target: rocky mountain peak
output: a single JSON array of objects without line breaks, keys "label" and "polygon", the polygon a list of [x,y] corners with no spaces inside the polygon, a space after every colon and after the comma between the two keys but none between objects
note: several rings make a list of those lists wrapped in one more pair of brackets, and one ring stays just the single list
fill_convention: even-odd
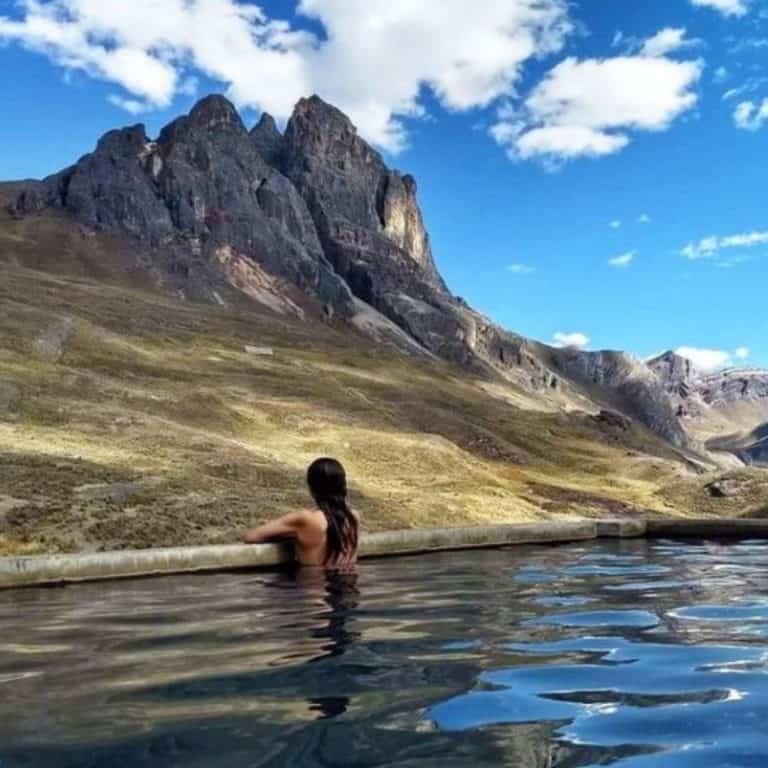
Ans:
[{"label": "rocky mountain peak", "polygon": [[[330,146],[329,140],[340,140],[344,143],[358,142],[362,145],[366,143],[357,135],[357,129],[347,115],[315,94],[309,97],[301,99],[296,105],[289,123],[287,132],[301,136],[305,133],[312,133],[318,138],[325,139],[323,146]],[[371,153],[376,154],[370,147],[366,145]]]},{"label": "rocky mountain peak", "polygon": [[695,381],[700,378],[700,373],[695,366],[692,361],[672,351],[667,351],[661,355],[648,361],[647,365],[661,380],[667,391],[685,396],[691,391]]},{"label": "rocky mountain peak", "polygon": [[233,128],[239,131],[244,131],[244,126],[241,118],[235,106],[225,97],[219,94],[214,94],[200,100],[193,108],[189,114],[188,120],[197,128],[209,130]]},{"label": "rocky mountain peak", "polygon": [[[447,293],[432,257],[428,236],[416,197],[416,185],[414,180],[388,168],[379,154],[359,136],[355,127],[346,115],[316,96],[299,101],[287,127],[283,147],[283,172],[291,179],[307,202],[328,255],[335,267],[348,281],[358,297],[374,306],[396,322],[401,312],[393,307],[401,293],[416,295],[420,300],[436,291]],[[378,289],[362,274],[376,271]]]},{"label": "rocky mountain peak", "polygon": [[236,137],[247,136],[246,128],[239,114],[234,106],[226,97],[217,94],[208,96],[195,104],[189,114],[178,118],[163,128],[157,142],[160,147],[168,148],[178,143],[183,143],[189,141],[191,136],[200,137],[207,141],[216,141],[217,137]]},{"label": "rocky mountain peak", "polygon": [[120,156],[136,156],[141,153],[148,141],[144,124],[138,124],[121,129],[110,131],[100,138],[98,142],[96,152],[111,153]]},{"label": "rocky mountain peak", "polygon": [[303,161],[322,163],[341,174],[354,174],[359,177],[377,177],[382,173],[384,166],[381,156],[361,138],[351,120],[342,112],[316,95],[299,101],[286,128],[285,140],[288,154]]},{"label": "rocky mountain peak", "polygon": [[257,150],[267,163],[274,167],[279,168],[282,163],[282,157],[284,144],[283,137],[278,128],[276,122],[272,116],[267,113],[263,113],[258,123],[252,130],[250,134],[252,140]]}]

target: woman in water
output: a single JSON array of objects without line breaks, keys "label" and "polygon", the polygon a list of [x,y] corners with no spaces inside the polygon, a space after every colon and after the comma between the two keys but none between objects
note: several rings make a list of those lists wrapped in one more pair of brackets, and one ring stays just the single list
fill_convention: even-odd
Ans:
[{"label": "woman in water", "polygon": [[339,462],[330,458],[321,458],[311,464],[307,472],[307,483],[317,509],[291,513],[273,522],[262,525],[249,531],[245,536],[245,543],[254,544],[284,540],[294,541],[298,563],[305,566],[324,566],[332,568],[344,568],[355,564],[357,559],[359,524],[358,516],[346,505],[347,487],[345,470]]}]

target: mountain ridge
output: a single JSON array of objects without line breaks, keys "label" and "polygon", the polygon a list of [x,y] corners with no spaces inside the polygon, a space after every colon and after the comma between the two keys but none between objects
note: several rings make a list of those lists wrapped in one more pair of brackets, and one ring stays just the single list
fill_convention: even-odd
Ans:
[{"label": "mountain ridge", "polygon": [[407,354],[436,355],[475,373],[507,380],[555,407],[580,408],[590,413],[609,408],[635,420],[677,448],[717,464],[719,452],[706,449],[711,436],[696,425],[728,412],[724,422],[735,422],[730,412],[748,402],[749,417],[742,413],[738,420],[744,429],[768,420],[768,374],[757,371],[746,377],[755,381],[744,392],[743,375],[731,371],[703,378],[672,352],[645,363],[619,351],[589,351],[551,347],[501,328],[451,293],[437,270],[413,177],[388,168],[378,152],[360,138],[348,117],[316,96],[300,100],[283,134],[266,113],[249,132],[234,106],[222,96],[211,95],[165,127],[153,141],[141,124],[106,133],[93,151],[68,168],[42,181],[25,181],[10,208],[14,216],[31,216],[50,209],[62,211],[86,228],[120,234],[139,244],[141,266],[151,272],[159,285],[189,299],[226,304],[238,293],[279,313],[306,319],[351,325],[375,341],[391,344]]}]

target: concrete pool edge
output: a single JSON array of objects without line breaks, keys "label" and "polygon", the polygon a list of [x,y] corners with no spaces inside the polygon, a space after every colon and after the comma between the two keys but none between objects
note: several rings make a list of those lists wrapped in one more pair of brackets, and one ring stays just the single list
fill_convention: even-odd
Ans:
[{"label": "concrete pool edge", "polygon": [[[275,567],[288,562],[291,557],[290,549],[274,544],[165,548],[65,555],[25,556],[0,558],[0,589],[30,586],[41,586],[137,577]],[[449,529],[416,529],[363,535],[360,548],[361,559],[479,548],[490,548],[519,544],[563,543],[596,539],[598,535],[598,526],[593,520],[498,526],[483,526]]]},{"label": "concrete pool edge", "polygon": [[[529,544],[557,544],[607,538],[768,538],[768,521],[750,520],[671,519],[653,520],[612,519],[598,521],[588,520],[440,529],[405,530],[363,535],[361,542],[361,558],[373,558]],[[22,556],[0,558],[0,589],[179,574],[276,567],[287,562],[291,556],[290,549],[274,544],[253,546],[241,545],[187,547],[122,551],[73,555]]]}]

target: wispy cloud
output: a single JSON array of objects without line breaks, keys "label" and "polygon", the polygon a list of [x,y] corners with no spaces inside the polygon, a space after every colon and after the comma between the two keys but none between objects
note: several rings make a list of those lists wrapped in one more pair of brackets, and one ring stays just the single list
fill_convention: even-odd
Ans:
[{"label": "wispy cloud", "polygon": [[742,129],[752,131],[756,131],[762,128],[768,121],[768,98],[764,98],[762,103],[756,103],[752,101],[743,101],[736,106],[734,113],[734,121],[737,126]]},{"label": "wispy cloud", "polygon": [[535,272],[535,268],[529,265],[519,263],[511,264],[507,267],[508,271],[512,273],[521,275],[528,274]]},{"label": "wispy cloud", "polygon": [[661,30],[655,35],[648,39],[640,46],[639,51],[642,56],[657,57],[662,57],[687,48],[696,47],[702,44],[700,40],[686,38],[686,28],[673,28],[669,27]]},{"label": "wispy cloud", "polygon": [[574,332],[568,333],[557,331],[553,337],[553,346],[560,348],[566,348],[587,349],[591,341],[590,337],[583,333],[579,332]]},{"label": "wispy cloud", "polygon": [[613,229],[617,229],[621,228],[622,224],[622,221],[617,219],[618,220],[613,220],[609,223],[609,227]]},{"label": "wispy cloud", "polygon": [[751,52],[763,50],[768,48],[768,38],[752,36],[750,37],[739,37],[730,47],[729,52],[733,55],[737,55],[746,52]]},{"label": "wispy cloud", "polygon": [[681,251],[682,255],[691,260],[712,259],[716,258],[721,251],[731,249],[745,249],[768,244],[768,231],[754,231],[724,237],[714,236],[705,237],[697,242],[688,243]]},{"label": "wispy cloud", "polygon": [[632,264],[636,256],[636,251],[630,251],[610,259],[608,263],[615,268],[627,268]]},{"label": "wispy cloud", "polygon": [[638,219],[638,223],[645,224],[649,224],[652,220],[650,216],[646,213],[642,213],[639,217]]},{"label": "wispy cloud", "polygon": [[749,78],[740,85],[729,89],[723,93],[722,98],[725,101],[735,100],[740,97],[748,96],[756,93],[768,82],[768,78],[764,76],[754,76]]}]

